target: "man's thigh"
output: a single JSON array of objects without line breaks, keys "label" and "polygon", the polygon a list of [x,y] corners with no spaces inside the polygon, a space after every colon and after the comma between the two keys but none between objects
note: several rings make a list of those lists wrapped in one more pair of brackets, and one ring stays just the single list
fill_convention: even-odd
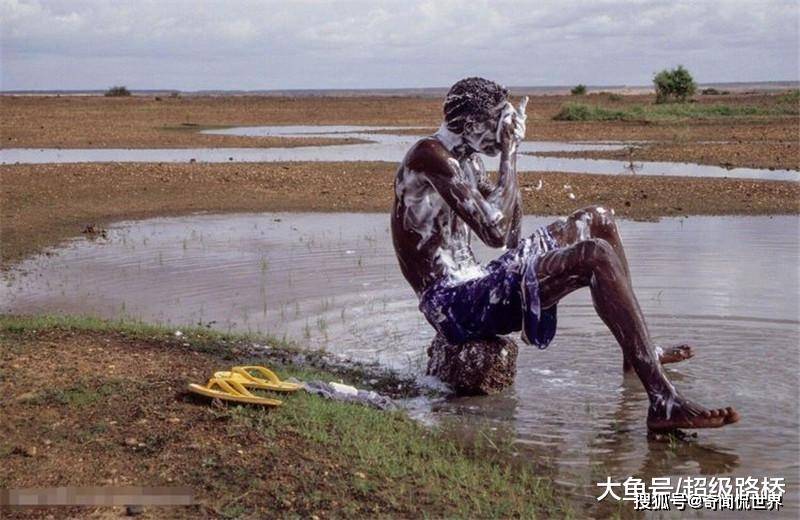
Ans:
[{"label": "man's thigh", "polygon": [[588,285],[592,274],[592,252],[597,242],[605,242],[601,240],[590,239],[580,241],[548,252],[539,258],[536,264],[536,274],[538,283],[541,306],[546,308],[556,304],[569,293]]},{"label": "man's thigh", "polygon": [[420,309],[434,328],[451,342],[458,343],[476,339],[486,339],[520,330],[522,321],[522,308],[520,284],[520,273],[503,265],[494,265],[486,276],[455,285],[448,286],[444,284],[434,287],[424,293],[420,303]]}]

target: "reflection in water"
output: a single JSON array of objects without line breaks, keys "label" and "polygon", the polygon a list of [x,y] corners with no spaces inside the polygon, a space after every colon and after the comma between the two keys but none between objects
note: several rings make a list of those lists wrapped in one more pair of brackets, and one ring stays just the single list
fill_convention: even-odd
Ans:
[{"label": "reflection in water", "polygon": [[[646,398],[636,378],[622,376],[620,350],[593,310],[587,291],[578,291],[561,302],[559,332],[548,350],[521,348],[515,386],[501,396],[412,401],[410,413],[429,422],[447,421],[473,431],[478,424],[508,432],[519,456],[533,459],[596,507],[594,482],[606,478],[702,475],[787,477],[787,514],[797,516],[799,428],[797,394],[800,357],[798,310],[798,220],[794,217],[695,217],[648,223],[619,221],[630,263],[633,281],[654,340],[663,344],[691,342],[698,353],[694,359],[667,367],[669,376],[683,392],[707,405],[733,405],[742,415],[742,422],[726,428],[699,432],[697,438],[674,442],[648,440],[645,426]],[[389,238],[387,215],[268,214],[264,215],[191,216],[121,224],[110,229],[108,241],[77,240],[53,254],[30,259],[0,287],[0,313],[72,312],[111,317],[123,315],[177,324],[210,323],[221,329],[271,331],[316,347],[404,369],[421,370],[432,331],[417,311],[415,298],[399,272]],[[552,218],[531,217],[523,225],[529,232]],[[475,254],[485,262],[498,253],[478,246]]]},{"label": "reflection in water", "polygon": [[[408,149],[420,136],[370,132],[383,129],[378,127],[338,126],[263,126],[204,131],[210,134],[254,136],[345,138],[357,139],[369,142],[358,144],[280,148],[130,149],[0,149],[0,164],[29,163],[123,162],[268,162],[301,161],[387,161],[395,163],[401,161]],[[518,171],[550,171],[613,175],[631,173],[632,164],[627,161],[548,157],[539,157],[530,154],[541,152],[596,150],[617,150],[629,147],[631,143],[611,142],[573,142],[526,141],[520,144],[517,161]],[[644,162],[636,164],[635,173],[642,175],[669,175],[699,177],[720,177],[783,180],[800,180],[800,172],[789,170],[776,170],[745,168],[728,169],[716,166],[663,162]],[[487,169],[497,170],[499,157],[486,159]]]}]

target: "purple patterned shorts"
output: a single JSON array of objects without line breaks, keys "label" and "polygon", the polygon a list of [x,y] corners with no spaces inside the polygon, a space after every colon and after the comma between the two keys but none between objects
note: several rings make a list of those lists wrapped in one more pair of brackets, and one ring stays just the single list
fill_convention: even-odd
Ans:
[{"label": "purple patterned shorts", "polygon": [[486,339],[522,330],[522,341],[545,349],[555,336],[557,321],[557,305],[541,310],[536,269],[537,260],[544,254],[560,247],[546,228],[542,227],[521,242],[517,248],[509,250],[485,266],[487,275],[461,282],[454,282],[445,276],[424,290],[420,298],[419,308],[431,325],[451,343],[458,344],[473,340]]}]

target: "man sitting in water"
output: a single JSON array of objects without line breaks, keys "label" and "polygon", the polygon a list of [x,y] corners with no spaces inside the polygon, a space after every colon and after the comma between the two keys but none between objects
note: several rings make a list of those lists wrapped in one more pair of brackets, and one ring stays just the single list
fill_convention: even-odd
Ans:
[{"label": "man sitting in water", "polygon": [[[419,298],[419,308],[436,331],[454,345],[522,330],[522,340],[546,349],[556,330],[556,305],[561,298],[582,287],[589,286],[595,309],[622,348],[625,368],[634,370],[646,389],[650,401],[647,423],[651,431],[720,427],[738,421],[739,415],[731,408],[707,409],[681,396],[667,378],[661,364],[691,358],[691,350],[685,346],[663,350],[654,346],[632,288],[627,261],[611,210],[600,207],[586,208],[540,229],[528,237],[521,238],[521,200],[516,169],[516,151],[525,133],[525,97],[517,109],[508,102],[508,89],[483,78],[467,78],[456,83],[447,94],[444,104],[444,121],[437,133],[416,143],[406,155],[396,175],[392,228],[394,246],[403,273]],[[490,247],[506,249],[504,255],[482,267],[476,260],[469,243],[472,232]],[[501,157],[497,184],[490,183],[478,153]]]}]

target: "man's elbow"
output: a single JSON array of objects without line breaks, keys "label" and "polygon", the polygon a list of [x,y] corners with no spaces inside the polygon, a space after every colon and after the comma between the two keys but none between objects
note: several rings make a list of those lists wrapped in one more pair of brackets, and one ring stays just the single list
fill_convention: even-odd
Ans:
[{"label": "man's elbow", "polygon": [[484,243],[488,246],[494,248],[500,248],[504,246],[506,241],[505,234],[500,230],[496,228],[491,228],[487,230],[481,238]]},{"label": "man's elbow", "polygon": [[499,248],[504,246],[506,242],[506,238],[508,228],[506,219],[505,219],[501,211],[495,211],[489,223],[485,228],[486,236],[483,240],[488,246],[495,248]]}]

